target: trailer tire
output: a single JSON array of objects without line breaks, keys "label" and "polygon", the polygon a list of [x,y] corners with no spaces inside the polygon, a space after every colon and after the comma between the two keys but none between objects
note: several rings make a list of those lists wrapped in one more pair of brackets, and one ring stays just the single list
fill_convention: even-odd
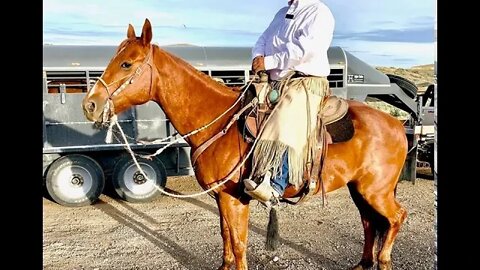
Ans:
[{"label": "trailer tire", "polygon": [[105,181],[103,170],[101,166],[93,159],[85,155],[77,154],[71,154],[59,158],[52,163],[47,172],[45,181],[47,192],[53,200],[61,205],[72,207],[78,207],[93,204],[103,192]]},{"label": "trailer tire", "polygon": [[124,155],[118,161],[114,168],[112,176],[112,183],[115,190],[119,197],[129,202],[136,203],[140,203],[152,201],[154,199],[161,193],[156,187],[164,188],[166,184],[167,173],[163,163],[158,158],[154,157],[150,160],[141,157],[137,157],[137,161],[149,179],[153,180],[153,183],[144,178],[133,161],[130,155]]},{"label": "trailer tire", "polygon": [[395,75],[391,74],[386,74],[390,80],[390,83],[396,83],[403,91],[406,95],[413,99],[415,99],[417,96],[418,89],[416,85],[412,82],[400,76]]}]

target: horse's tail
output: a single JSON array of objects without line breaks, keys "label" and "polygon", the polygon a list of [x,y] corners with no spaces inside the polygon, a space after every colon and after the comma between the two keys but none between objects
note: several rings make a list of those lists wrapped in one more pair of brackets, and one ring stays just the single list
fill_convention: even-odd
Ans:
[{"label": "horse's tail", "polygon": [[275,207],[271,207],[269,215],[269,220],[267,228],[266,249],[269,251],[273,251],[277,249],[279,237],[279,232],[278,219]]}]

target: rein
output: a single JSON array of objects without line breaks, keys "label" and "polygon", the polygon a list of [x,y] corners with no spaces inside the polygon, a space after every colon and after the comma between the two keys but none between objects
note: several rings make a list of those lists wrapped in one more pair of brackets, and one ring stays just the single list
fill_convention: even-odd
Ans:
[{"label": "rein", "polygon": [[[157,190],[166,195],[177,198],[189,198],[199,196],[210,192],[225,184],[228,181],[240,170],[253,152],[257,139],[256,139],[246,156],[243,159],[223,180],[208,189],[198,193],[182,195],[170,193],[164,190],[164,188],[154,185]],[[161,153],[172,144],[204,130],[216,122],[234,108],[241,100],[254,80],[254,78],[252,78],[234,103],[224,112],[209,123],[186,134],[172,141],[151,155],[140,155],[141,157],[149,159]],[[113,126],[116,125],[119,130],[124,142],[123,144],[131,156],[139,172],[149,181],[154,182],[145,173],[139,164],[135,155],[129,144],[125,134],[117,119],[117,115],[114,113],[110,120],[106,141],[108,141],[112,133]],[[199,148],[205,146],[202,152],[217,139],[226,134],[227,131],[245,110],[254,105],[258,101],[254,98],[250,103],[235,114],[225,128],[204,143]],[[112,93],[112,95],[119,92],[124,89],[123,85],[127,85],[127,82],[132,81],[129,79]],[[110,96],[108,104],[112,102]],[[123,87],[120,91],[117,90]],[[193,161],[192,165],[196,163]],[[208,184],[209,187],[212,184]],[[148,60],[144,62],[147,63]],[[135,73],[131,78],[137,73]]]},{"label": "rein", "polygon": [[225,128],[223,129],[218,133],[203,143],[196,149],[192,155],[192,165],[195,165],[198,158],[211,144],[221,137],[225,135],[231,126],[235,122],[239,119],[240,115],[244,113],[245,111],[251,107],[253,107],[257,104],[258,100],[259,99],[255,98],[254,99],[235,114]]}]

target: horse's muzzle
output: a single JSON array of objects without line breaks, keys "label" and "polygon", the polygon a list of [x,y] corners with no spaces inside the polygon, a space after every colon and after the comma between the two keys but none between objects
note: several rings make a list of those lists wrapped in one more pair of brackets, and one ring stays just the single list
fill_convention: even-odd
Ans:
[{"label": "horse's muzzle", "polygon": [[91,101],[89,102],[87,102],[84,107],[84,111],[88,114],[93,114],[95,110],[96,106],[95,102]]},{"label": "horse's muzzle", "polygon": [[91,101],[86,102],[84,101],[82,105],[82,107],[85,117],[90,121],[95,121],[97,120],[95,116],[96,114],[96,109],[97,107],[95,102]]},{"label": "horse's muzzle", "polygon": [[89,121],[96,122],[101,122],[103,119],[103,115],[102,117],[103,111],[103,107],[99,101],[94,98],[85,97],[82,103],[82,108],[85,116]]}]

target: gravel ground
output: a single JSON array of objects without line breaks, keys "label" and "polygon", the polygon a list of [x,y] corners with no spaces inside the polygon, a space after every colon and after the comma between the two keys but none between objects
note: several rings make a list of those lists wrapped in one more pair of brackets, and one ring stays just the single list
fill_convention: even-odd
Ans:
[{"label": "gravel ground", "polygon": [[[96,204],[80,208],[66,208],[46,199],[43,200],[43,269],[216,269],[221,263],[222,249],[218,212],[214,199],[206,195],[189,199],[179,199],[162,196],[153,202],[141,204],[131,204],[103,194]],[[249,269],[348,269],[360,260],[363,247],[363,231],[358,212],[348,193],[348,189],[344,187],[327,195],[328,207],[322,208],[319,196],[297,206],[281,206],[278,213],[280,224],[281,246],[274,252],[267,252],[264,248],[268,212],[255,202],[251,202],[251,213],[248,248]],[[408,216],[400,232],[392,252],[393,265],[395,269],[433,269],[435,261],[435,233],[434,181],[418,178],[415,184],[405,181],[399,183],[397,194],[398,201],[407,208]],[[167,188],[186,194],[201,191],[193,177],[169,177]]]}]

